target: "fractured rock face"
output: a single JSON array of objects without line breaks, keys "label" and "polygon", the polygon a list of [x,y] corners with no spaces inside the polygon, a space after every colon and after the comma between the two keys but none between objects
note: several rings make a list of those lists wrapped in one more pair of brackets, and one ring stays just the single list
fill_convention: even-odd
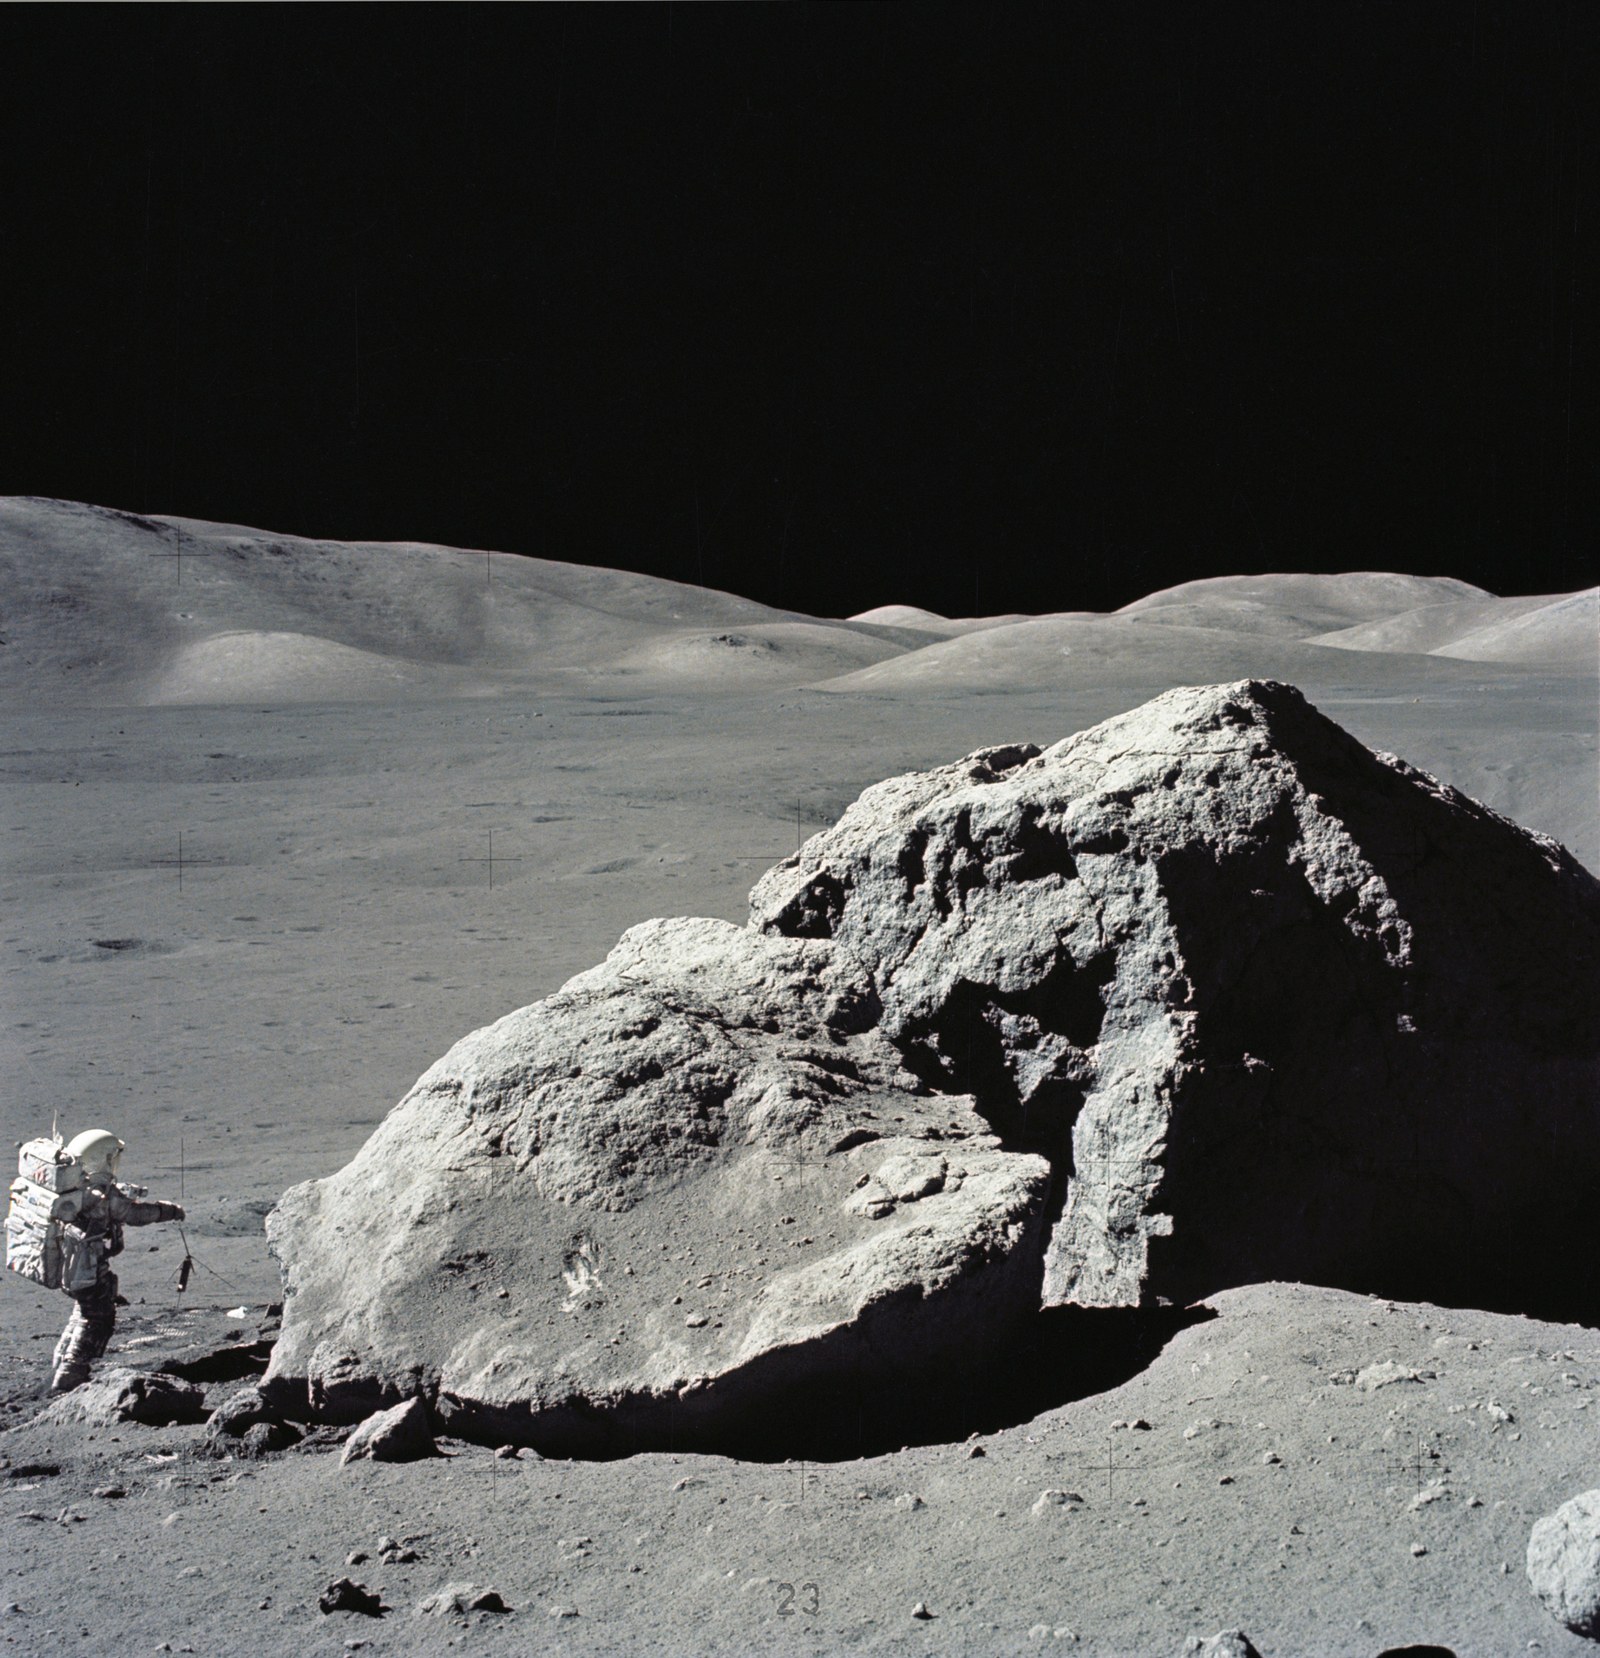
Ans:
[{"label": "fractured rock face", "polygon": [[770,934],[829,940],[853,957],[882,1004],[880,1028],[929,1086],[972,1092],[1009,1147],[1041,1152],[1062,1176],[1045,1268],[1045,1302],[1111,1306],[1190,1301],[1230,1284],[1283,1278],[1569,1315],[1583,1290],[1584,1188],[1600,1165],[1600,885],[1556,843],[1523,830],[1400,761],[1371,753],[1285,685],[1245,682],[1179,690],[1047,749],[1001,748],[869,788],[833,827],[762,878],[752,894],[752,923]]},{"label": "fractured rock face", "polygon": [[802,1401],[899,1396],[984,1365],[1039,1305],[1150,1306],[1270,1278],[1575,1317],[1589,1284],[1585,1204],[1599,1165],[1600,885],[1566,853],[1392,758],[1375,756],[1283,685],[1244,683],[1179,690],[1046,750],[1014,746],[878,785],[753,889],[750,926],[686,919],[645,923],[553,996],[468,1036],[432,1067],[340,1173],[289,1191],[267,1225],[286,1277],[285,1325],[263,1388],[284,1407],[347,1422],[416,1395],[451,1432],[597,1455],[670,1445],[722,1448]]}]

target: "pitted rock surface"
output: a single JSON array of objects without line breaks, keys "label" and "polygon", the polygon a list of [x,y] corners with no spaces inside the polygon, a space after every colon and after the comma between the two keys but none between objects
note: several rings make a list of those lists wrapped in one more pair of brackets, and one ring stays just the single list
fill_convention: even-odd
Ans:
[{"label": "pitted rock surface", "polygon": [[963,1364],[979,1371],[1039,1305],[1133,1306],[1189,1302],[1230,1285],[1281,1278],[1573,1318],[1589,1308],[1586,1204],[1599,1166],[1600,885],[1563,850],[1391,757],[1373,754],[1282,684],[1249,682],[1179,690],[1045,750],[1017,745],[877,785],[753,889],[750,925],[678,918],[633,927],[600,966],[457,1044],[421,1078],[343,1171],[288,1191],[267,1225],[287,1286],[283,1330],[263,1389],[281,1406],[347,1422],[416,1395],[448,1432],[589,1454],[725,1444],[729,1432],[841,1378],[881,1396]]}]

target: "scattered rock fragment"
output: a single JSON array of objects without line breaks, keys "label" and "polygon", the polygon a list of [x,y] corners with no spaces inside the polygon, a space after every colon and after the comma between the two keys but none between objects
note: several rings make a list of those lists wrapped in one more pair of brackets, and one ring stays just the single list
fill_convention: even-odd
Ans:
[{"label": "scattered rock fragment", "polygon": [[1032,1515],[1041,1516],[1068,1510],[1074,1505],[1081,1505],[1084,1500],[1081,1495],[1073,1491],[1058,1489],[1047,1489],[1042,1491],[1031,1507]]},{"label": "scattered rock fragment", "polygon": [[920,1620],[932,1620],[935,1616],[924,1601],[917,1601],[911,1610],[911,1617]]},{"label": "scattered rock fragment", "polygon": [[381,1596],[347,1577],[331,1581],[318,1597],[319,1610],[325,1614],[343,1611],[353,1612],[372,1617],[382,1616],[385,1610],[381,1602]]},{"label": "scattered rock fragment", "polygon": [[160,1427],[201,1422],[205,1415],[204,1394],[198,1386],[164,1375],[114,1368],[102,1371],[77,1389],[52,1401],[37,1419],[41,1425],[76,1424],[103,1426],[130,1423]]},{"label": "scattered rock fragment", "polygon": [[1527,1552],[1527,1573],[1531,1589],[1551,1615],[1576,1635],[1600,1640],[1600,1488],[1578,1495],[1533,1525]]},{"label": "scattered rock fragment", "polygon": [[406,1462],[438,1455],[426,1406],[421,1399],[411,1398],[391,1409],[375,1413],[362,1422],[346,1442],[341,1455],[341,1464],[363,1459],[384,1462]]},{"label": "scattered rock fragment", "polygon": [[478,1612],[506,1614],[512,1610],[497,1590],[490,1587],[481,1588],[469,1581],[453,1581],[416,1603],[414,1615],[440,1617]]},{"label": "scattered rock fragment", "polygon": [[1243,1631],[1235,1629],[1221,1632],[1207,1638],[1192,1636],[1185,1643],[1183,1651],[1187,1658],[1261,1658],[1261,1655]]},{"label": "scattered rock fragment", "polygon": [[1433,1373],[1405,1366],[1393,1361],[1382,1361],[1364,1368],[1356,1374],[1354,1385],[1362,1391],[1373,1391],[1386,1386],[1398,1384],[1417,1383],[1434,1379]]},{"label": "scattered rock fragment", "polygon": [[257,1459],[288,1448],[302,1437],[300,1429],[282,1417],[263,1397],[258,1388],[250,1386],[241,1389],[224,1400],[206,1421],[206,1440],[209,1448],[249,1459]]}]

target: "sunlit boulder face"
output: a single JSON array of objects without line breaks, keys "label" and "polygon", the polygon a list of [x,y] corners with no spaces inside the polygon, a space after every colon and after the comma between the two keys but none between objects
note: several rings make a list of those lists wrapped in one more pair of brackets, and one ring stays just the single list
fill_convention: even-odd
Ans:
[{"label": "sunlit boulder face", "polygon": [[550,997],[464,1039],[423,1076],[343,1171],[288,1191],[267,1225],[286,1277],[285,1326],[264,1387],[280,1404],[347,1421],[405,1395],[422,1394],[457,1432],[581,1454],[626,1454],[634,1449],[773,1444],[787,1410],[816,1410],[829,1387],[853,1410],[861,1392],[914,1388],[975,1371],[1038,1305],[1041,1242],[1051,1170],[1041,1157],[1004,1150],[970,1100],[920,1084],[876,1030],[876,1000],[831,944],[769,937],[722,921],[679,919],[632,928],[606,960]]},{"label": "sunlit boulder face", "polygon": [[1588,1210],[1600,1171],[1600,884],[1565,851],[1391,756],[1374,754],[1284,684],[1247,682],[1177,690],[1049,748],[1000,748],[869,788],[836,825],[764,877],[752,893],[752,924],[770,935],[827,940],[850,955],[881,1004],[880,1029],[928,1086],[971,1092],[1007,1146],[1042,1154],[1057,1171],[1042,1293],[1047,1304],[1126,1305],[1189,1301],[1230,1284],[1281,1278],[1568,1317],[1599,1311]]},{"label": "sunlit boulder face", "polygon": [[1286,685],[1250,681],[1176,691],[1047,749],[1011,746],[877,785],[754,888],[750,925],[682,918],[634,927],[599,967],[459,1043],[424,1075],[343,1171],[288,1191],[267,1226],[286,1279],[283,1332],[263,1388],[277,1407],[348,1421],[415,1394],[457,1432],[589,1455],[663,1447],[774,1448],[791,1413],[821,1416],[972,1385],[1016,1362],[1006,1346],[1042,1307],[1157,1307],[1249,1282],[1285,1279],[1574,1319],[1598,1315],[1588,1207],[1600,1172],[1600,885],[1566,853],[1392,757],[1374,755]]}]

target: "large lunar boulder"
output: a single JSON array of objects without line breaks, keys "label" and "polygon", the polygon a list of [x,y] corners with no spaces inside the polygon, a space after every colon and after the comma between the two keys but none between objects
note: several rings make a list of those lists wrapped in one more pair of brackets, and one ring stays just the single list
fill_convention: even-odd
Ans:
[{"label": "large lunar boulder", "polygon": [[1572,1319],[1599,1316],[1589,1213],[1600,1167],[1600,885],[1565,852],[1391,757],[1374,755],[1281,684],[1244,682],[1176,691],[1050,748],[991,748],[945,768],[884,781],[755,886],[750,926],[686,919],[645,923],[553,996],[466,1037],[428,1071],[343,1171],[288,1191],[267,1226],[287,1287],[283,1331],[262,1387],[278,1409],[349,1421],[417,1395],[450,1431],[583,1454],[772,1443],[785,1421],[962,1387],[1013,1364],[1003,1345],[1039,1307],[1186,1304],[1232,1284],[1285,1279]]},{"label": "large lunar boulder", "polygon": [[752,891],[752,923],[770,935],[827,940],[850,955],[883,1006],[879,1028],[929,1086],[974,1094],[1007,1147],[1040,1152],[1059,1175],[1043,1282],[1045,1302],[1108,1306],[1190,1301],[1230,1284],[1287,1279],[1571,1319],[1600,1312],[1591,1212],[1600,1162],[1600,884],[1565,851],[1391,756],[1374,754],[1281,683],[1182,688],[1047,749],[1008,747],[877,785]]},{"label": "large lunar boulder", "polygon": [[1041,1157],[1005,1151],[971,1100],[919,1083],[876,1029],[877,1002],[855,965],[827,943],[768,937],[723,921],[652,921],[627,933],[605,962],[546,999],[464,1039],[426,1073],[343,1171],[288,1191],[267,1225],[287,1283],[284,1328],[263,1389],[327,1419],[354,1420],[393,1400],[422,1395],[453,1432],[587,1455],[758,1440],[784,1405],[817,1404],[821,1384],[913,1388],[976,1368],[1036,1306],[1050,1167]]}]

